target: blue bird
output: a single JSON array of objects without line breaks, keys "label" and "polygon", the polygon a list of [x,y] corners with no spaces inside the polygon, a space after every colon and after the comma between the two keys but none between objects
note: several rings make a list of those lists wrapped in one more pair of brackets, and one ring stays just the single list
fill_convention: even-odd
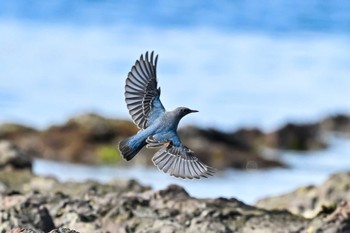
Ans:
[{"label": "blue bird", "polygon": [[156,71],[157,65],[158,55],[154,56],[153,52],[149,56],[147,51],[144,58],[142,54],[139,60],[137,60],[128,75],[126,80],[125,89],[125,100],[130,114],[134,122],[140,129],[137,134],[123,140],[119,144],[119,149],[124,159],[128,161],[132,159],[143,147],[152,148],[162,147],[152,158],[153,163],[162,171],[176,177],[187,179],[206,177],[213,175],[214,169],[206,165],[197,158],[192,150],[182,144],[177,132],[178,125],[181,118],[190,113],[199,112],[185,107],[179,107],[172,111],[166,111],[160,99],[160,88],[158,88]]}]

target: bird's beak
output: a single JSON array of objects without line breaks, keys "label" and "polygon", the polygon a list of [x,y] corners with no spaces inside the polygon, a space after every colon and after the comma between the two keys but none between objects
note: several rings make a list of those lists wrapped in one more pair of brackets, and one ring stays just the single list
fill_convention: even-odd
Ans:
[{"label": "bird's beak", "polygon": [[190,110],[190,113],[200,112],[198,110]]}]

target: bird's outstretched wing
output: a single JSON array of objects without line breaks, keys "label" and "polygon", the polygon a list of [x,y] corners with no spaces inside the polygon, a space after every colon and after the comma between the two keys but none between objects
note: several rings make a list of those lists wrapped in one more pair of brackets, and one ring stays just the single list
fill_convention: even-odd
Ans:
[{"label": "bird's outstretched wing", "polygon": [[145,53],[145,58],[141,55],[140,59],[135,62],[135,64],[130,71],[126,80],[125,91],[125,100],[130,114],[134,122],[140,129],[144,129],[148,127],[158,117],[165,112],[165,110],[159,98],[160,96],[160,90],[157,86],[156,69],[158,56],[157,54],[154,60],[154,52],[151,52],[150,59],[147,52]]},{"label": "bird's outstretched wing", "polygon": [[[187,179],[198,179],[202,177],[206,178],[213,175],[216,170],[206,165],[197,158],[192,150],[183,145],[176,146],[169,142],[168,142],[153,156],[152,161],[158,168],[164,172],[176,177]],[[151,141],[153,139],[149,137],[148,142],[150,146],[148,147],[155,147],[160,145],[159,142]]]}]

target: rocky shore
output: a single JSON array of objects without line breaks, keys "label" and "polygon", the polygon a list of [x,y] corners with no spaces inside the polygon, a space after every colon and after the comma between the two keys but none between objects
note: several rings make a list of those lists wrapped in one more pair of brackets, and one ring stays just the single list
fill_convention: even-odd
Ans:
[{"label": "rocky shore", "polygon": [[[128,121],[109,119],[93,114],[87,114],[70,119],[64,124],[50,127],[44,130],[39,130],[26,126],[15,124],[0,124],[0,232],[49,232],[53,233],[92,232],[157,232],[161,233],[176,232],[279,232],[283,233],[296,232],[314,233],[319,232],[335,233],[340,232],[350,232],[350,172],[335,174],[319,186],[302,187],[290,193],[275,197],[268,197],[258,201],[254,206],[248,205],[234,198],[199,199],[191,197],[181,186],[171,185],[163,190],[154,190],[133,180],[114,180],[103,184],[95,181],[77,182],[60,182],[54,178],[39,176],[32,173],[32,159],[41,158],[93,164],[104,163],[123,163],[115,146],[121,138],[131,135],[138,130]],[[336,115],[316,123],[304,124],[287,124],[273,132],[266,132],[256,129],[241,129],[234,132],[224,132],[214,129],[203,129],[191,126],[182,129],[180,133],[185,143],[195,150],[203,161],[219,169],[231,167],[242,169],[255,169],[281,166],[285,166],[278,158],[278,150],[321,150],[327,146],[327,135],[337,133],[348,136],[350,132],[350,116]],[[135,163],[149,164],[152,151],[143,151],[144,156],[139,156]],[[272,149],[273,155],[265,152],[266,148]]]},{"label": "rocky shore", "polygon": [[[331,131],[346,134],[350,134],[350,117],[345,115],[335,115],[313,123],[297,124],[289,123],[272,132],[264,132],[258,129],[250,128],[243,128],[233,132],[225,132],[215,129],[204,129],[193,126],[187,126],[180,130],[181,138],[186,145],[193,149],[202,161],[218,169],[232,168],[241,169],[261,169],[273,167],[286,167],[279,159],[279,150],[298,150],[302,151],[326,149],[328,143],[327,136]],[[125,164],[116,150],[116,145],[120,140],[137,132],[135,125],[129,121],[107,118],[94,114],[85,114],[70,119],[64,124],[51,126],[43,130],[38,130],[31,127],[12,123],[0,124],[0,140],[9,140],[28,154],[34,157],[64,161],[93,164]],[[129,163],[133,163],[145,165],[151,165],[151,157],[154,151],[150,150],[142,150],[143,156],[138,156]],[[267,152],[266,148],[272,149]]]},{"label": "rocky shore", "polygon": [[78,182],[59,182],[55,178],[38,176],[31,173],[31,158],[15,145],[7,141],[1,141],[0,146],[0,232],[19,232],[36,233],[49,232],[53,233],[94,232],[157,232],[161,233],[176,232],[230,232],[247,233],[278,232],[285,233],[305,232],[309,233],[324,232],[332,233],[350,232],[350,172],[335,174],[319,187],[312,186],[301,188],[291,193],[278,197],[267,198],[258,202],[256,206],[250,206],[234,198],[199,199],[191,197],[181,186],[171,185],[163,190],[154,190],[133,180],[115,180],[102,184],[94,181]]}]

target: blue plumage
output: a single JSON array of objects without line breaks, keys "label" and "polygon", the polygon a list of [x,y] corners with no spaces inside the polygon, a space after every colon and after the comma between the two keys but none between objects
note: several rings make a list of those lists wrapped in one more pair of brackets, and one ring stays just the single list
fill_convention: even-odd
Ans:
[{"label": "blue plumage", "polygon": [[140,131],[135,135],[120,142],[119,149],[122,155],[126,160],[130,160],[145,146],[149,148],[162,147],[153,157],[152,160],[157,167],[164,172],[176,177],[191,179],[210,176],[214,173],[214,169],[206,165],[195,157],[194,152],[182,144],[177,132],[178,125],[181,118],[190,113],[198,112],[185,107],[179,107],[172,111],[166,111],[160,100],[160,89],[157,84],[156,69],[158,56],[154,57],[153,51],[149,57],[147,51],[144,58],[142,54],[140,59],[136,61],[128,75],[125,87],[125,98],[128,110],[135,124],[139,127]]}]

